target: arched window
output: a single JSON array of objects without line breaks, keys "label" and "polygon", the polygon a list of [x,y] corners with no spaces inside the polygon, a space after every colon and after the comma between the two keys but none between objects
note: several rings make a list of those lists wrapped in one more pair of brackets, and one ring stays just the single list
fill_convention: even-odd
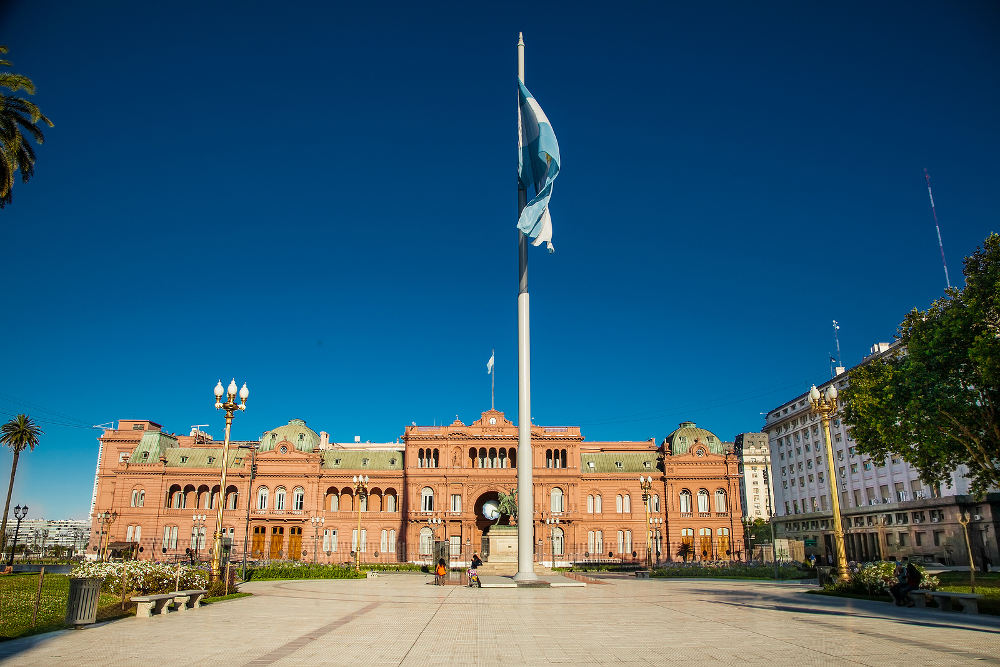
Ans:
[{"label": "arched window", "polygon": [[568,450],[565,449],[561,450],[561,468],[566,468],[567,466],[567,451]]},{"label": "arched window", "polygon": [[138,490],[133,490],[131,494],[130,506],[132,507],[136,507],[138,502]]},{"label": "arched window", "polygon": [[425,449],[421,448],[418,451],[418,467],[424,467],[424,450]]},{"label": "arched window", "polygon": [[[595,513],[600,514],[603,512],[602,507],[602,495],[595,495]],[[603,552],[603,548],[599,551]]]},{"label": "arched window", "polygon": [[296,487],[293,492],[293,510],[303,510],[304,506],[304,489],[301,487]]},{"label": "arched window", "polygon": [[487,468],[487,450],[484,448],[479,448],[479,468]]},{"label": "arched window", "polygon": [[387,491],[385,498],[385,512],[397,512],[397,501],[395,493]]},{"label": "arched window", "polygon": [[387,553],[396,553],[396,529],[390,529],[389,532]]},{"label": "arched window", "polygon": [[587,513],[594,514],[594,497],[591,493],[587,497]]},{"label": "arched window", "polygon": [[660,512],[660,499],[658,494],[653,494],[651,502],[651,511],[656,512]]},{"label": "arched window", "polygon": [[725,490],[720,488],[716,490],[715,495],[715,511],[719,513],[723,513],[727,512],[726,494]]},{"label": "arched window", "polygon": [[546,453],[546,463],[545,468],[553,468],[553,463],[552,450],[547,448]]},{"label": "arched window", "polygon": [[285,509],[285,501],[286,491],[284,487],[278,487],[275,492],[274,509],[278,511]]},{"label": "arched window", "polygon": [[238,508],[238,501],[239,491],[231,487],[227,495],[227,509],[234,510]]},{"label": "arched window", "polygon": [[554,556],[562,556],[564,553],[564,533],[563,529],[556,527],[552,532],[552,551]]},{"label": "arched window", "polygon": [[220,494],[218,489],[215,489],[211,494],[209,508],[212,509],[218,509],[218,504],[220,500]]},{"label": "arched window", "polygon": [[631,513],[631,509],[630,494],[625,494],[623,497],[623,501],[624,513]]},{"label": "arched window", "polygon": [[387,552],[388,542],[388,530],[382,528],[380,536],[380,552]]},{"label": "arched window", "polygon": [[709,504],[709,492],[705,489],[700,489],[698,493],[698,513],[707,513],[710,511]]},{"label": "arched window", "polygon": [[265,485],[258,488],[257,499],[257,510],[266,510],[268,505],[268,489]]},{"label": "arched window", "polygon": [[141,537],[142,527],[138,525],[135,526],[135,527],[133,539],[136,543],[141,541]]},{"label": "arched window", "polygon": [[330,495],[330,511],[335,511],[333,512],[339,511],[339,495],[336,491]]},{"label": "arched window", "polygon": [[616,513],[623,513],[623,496],[620,494],[616,494]]},{"label": "arched window", "polygon": [[507,452],[505,448],[499,448],[499,459],[501,468],[510,468],[508,457],[507,459]]},{"label": "arched window", "polygon": [[685,513],[689,513],[693,512],[692,505],[692,495],[690,491],[684,488],[679,494],[680,504],[680,512]]},{"label": "arched window", "polygon": [[497,452],[496,448],[489,448],[490,468],[499,468],[499,463],[498,452]]},{"label": "arched window", "polygon": [[632,550],[632,539],[631,530],[618,530],[618,553],[624,555],[630,553]]},{"label": "arched window", "polygon": [[560,513],[564,512],[564,496],[563,492],[560,488],[556,487],[552,489],[551,496],[551,511]]},{"label": "arched window", "polygon": [[429,555],[432,553],[433,543],[433,535],[432,530],[428,527],[424,527],[420,530],[419,537],[419,555]]},{"label": "arched window", "polygon": [[431,466],[435,468],[439,467],[439,450],[435,448],[433,451],[433,462],[432,460],[433,466]]},{"label": "arched window", "polygon": [[434,510],[434,495],[433,490],[429,487],[424,487],[421,491],[421,507],[422,511],[429,512]]}]

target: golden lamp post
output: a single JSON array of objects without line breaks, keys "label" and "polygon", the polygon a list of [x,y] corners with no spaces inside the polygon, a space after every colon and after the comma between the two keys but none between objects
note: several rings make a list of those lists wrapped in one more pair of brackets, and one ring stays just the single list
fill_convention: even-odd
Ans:
[{"label": "golden lamp post", "polygon": [[[211,562],[210,581],[218,581],[221,571],[223,516],[226,493],[226,478],[230,440],[231,427],[234,414],[237,410],[245,410],[249,391],[245,382],[239,391],[234,378],[225,391],[220,380],[214,389],[215,403],[216,409],[225,409],[226,419],[223,454],[221,458],[221,477],[216,528],[214,534]],[[241,402],[236,403],[237,391]],[[222,402],[224,392],[226,396],[226,401]]]},{"label": "golden lamp post", "polygon": [[105,511],[97,515],[101,523],[101,529],[99,549],[100,559],[103,562],[106,558],[106,554],[110,538],[110,526],[115,522],[118,517],[118,513],[114,511]]},{"label": "golden lamp post", "polygon": [[959,522],[963,527],[964,534],[969,560],[970,581],[971,589],[971,593],[975,594],[975,586],[976,588],[975,577],[976,567],[974,562],[973,553],[971,547],[968,530],[969,518],[964,510],[960,510]]},{"label": "golden lamp post", "polygon": [[368,494],[368,490],[367,485],[369,480],[368,476],[354,476],[352,480],[356,486],[354,490],[358,505],[358,517],[357,542],[355,550],[356,562],[356,571],[360,572],[360,555],[362,547],[361,514],[363,503]]},{"label": "golden lamp post", "polygon": [[640,476],[640,487],[642,491],[642,497],[646,513],[646,526],[647,530],[646,551],[646,568],[652,569],[652,525],[650,519],[650,491],[652,487],[652,476],[648,477]]},{"label": "golden lamp post", "polygon": [[836,555],[836,577],[838,581],[846,582],[848,577],[844,537],[837,486],[830,428],[830,417],[836,412],[838,392],[834,386],[830,385],[822,395],[814,384],[809,392],[810,408],[811,412],[819,415],[822,423],[826,454],[828,472],[827,477],[829,483],[833,516],[834,540]]}]

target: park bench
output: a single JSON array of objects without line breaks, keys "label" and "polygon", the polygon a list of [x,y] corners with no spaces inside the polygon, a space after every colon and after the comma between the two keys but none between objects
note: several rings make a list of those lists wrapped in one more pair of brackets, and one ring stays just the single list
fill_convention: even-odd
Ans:
[{"label": "park bench", "polygon": [[649,578],[650,576],[650,571],[648,570],[636,570],[635,573],[636,578],[642,579],[643,578]]},{"label": "park bench", "polygon": [[201,607],[201,600],[208,591],[201,589],[197,589],[163,594],[131,597],[131,601],[137,604],[136,613],[137,617],[150,617],[154,614],[163,614],[167,612],[169,605],[173,604],[178,612],[191,608]]},{"label": "park bench", "polygon": [[952,600],[957,600],[961,607],[963,613],[974,614],[978,614],[978,605],[977,601],[984,596],[977,594],[942,591],[914,590],[909,594],[917,607],[925,607],[927,598],[932,598],[936,600],[940,609],[944,611],[952,611]]}]

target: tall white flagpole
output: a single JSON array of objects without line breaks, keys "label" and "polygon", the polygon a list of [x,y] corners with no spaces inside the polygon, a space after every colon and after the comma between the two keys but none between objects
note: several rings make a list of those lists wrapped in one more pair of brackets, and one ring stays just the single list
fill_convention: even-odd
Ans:
[{"label": "tall white flagpole", "polygon": [[[518,230],[519,272],[519,291],[517,301],[518,323],[518,419],[517,484],[518,568],[514,580],[520,582],[538,581],[538,577],[534,571],[534,513],[532,473],[533,455],[531,440],[529,297],[527,284],[528,244],[526,235]],[[517,48],[518,79],[524,84],[524,49],[523,34],[519,33]],[[518,179],[518,217],[527,205],[527,185]]]},{"label": "tall white flagpole", "polygon": [[495,348],[491,352],[491,361],[494,363],[490,370],[491,378],[491,410],[495,410]]}]

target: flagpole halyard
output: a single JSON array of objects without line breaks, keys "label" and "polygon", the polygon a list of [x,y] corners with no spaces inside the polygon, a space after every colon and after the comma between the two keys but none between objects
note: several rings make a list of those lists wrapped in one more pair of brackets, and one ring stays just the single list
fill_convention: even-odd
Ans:
[{"label": "flagpole halyard", "polygon": [[[533,460],[530,432],[531,427],[530,376],[529,297],[527,283],[528,253],[528,240],[525,234],[518,229],[519,287],[517,302],[518,323],[518,447],[517,452],[518,570],[513,579],[520,582],[536,581],[538,577],[534,571],[534,513],[532,472]],[[523,34],[519,33],[517,49],[517,71],[520,82],[524,84],[524,49]],[[527,203],[527,185],[518,178],[517,197],[519,218]],[[518,142],[520,147],[520,122]]]}]

